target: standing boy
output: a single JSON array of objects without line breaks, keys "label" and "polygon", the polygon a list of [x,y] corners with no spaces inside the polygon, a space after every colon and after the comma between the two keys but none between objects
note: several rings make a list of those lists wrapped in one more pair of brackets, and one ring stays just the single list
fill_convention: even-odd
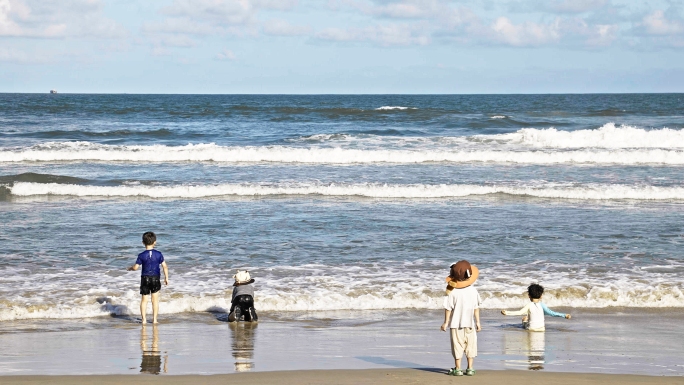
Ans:
[{"label": "standing boy", "polygon": [[151,294],[153,309],[153,324],[157,324],[161,284],[160,279],[160,265],[162,266],[165,276],[164,284],[168,285],[169,281],[169,277],[167,265],[161,252],[154,249],[156,242],[156,235],[152,232],[147,232],[143,234],[142,240],[146,250],[139,254],[135,264],[127,268],[128,271],[135,271],[142,265],[140,292],[141,296],[140,310],[142,319],[142,324],[146,325],[146,313],[148,298]]},{"label": "standing boy", "polygon": [[455,360],[455,367],[449,370],[448,375],[463,376],[461,365],[462,357],[465,351],[468,365],[464,375],[471,376],[475,375],[473,361],[477,354],[477,332],[481,331],[479,312],[481,300],[477,291],[472,285],[478,277],[479,271],[465,259],[451,266],[450,274],[448,278],[447,295],[444,300],[445,316],[444,322],[441,327],[442,331],[450,330],[452,354]]}]

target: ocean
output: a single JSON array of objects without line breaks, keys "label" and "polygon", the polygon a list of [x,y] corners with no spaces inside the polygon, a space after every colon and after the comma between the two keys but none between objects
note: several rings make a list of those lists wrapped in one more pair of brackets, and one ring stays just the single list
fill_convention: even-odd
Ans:
[{"label": "ocean", "polygon": [[526,95],[76,95],[0,94],[0,322],[138,315],[139,272],[126,272],[142,249],[141,233],[153,230],[170,269],[170,285],[163,289],[161,318],[168,320],[181,313],[226,312],[236,269],[248,269],[255,280],[257,310],[282,317],[303,312],[371,310],[420,312],[440,309],[449,265],[464,258],[481,268],[477,285],[485,309],[513,308],[526,304],[525,287],[536,281],[547,289],[544,299],[549,306],[571,309],[684,308],[684,94]]}]

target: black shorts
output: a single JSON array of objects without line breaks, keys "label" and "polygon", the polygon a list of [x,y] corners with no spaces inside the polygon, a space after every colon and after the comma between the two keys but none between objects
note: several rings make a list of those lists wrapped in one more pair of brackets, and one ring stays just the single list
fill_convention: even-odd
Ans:
[{"label": "black shorts", "polygon": [[140,295],[147,295],[159,292],[161,288],[160,276],[141,276]]}]

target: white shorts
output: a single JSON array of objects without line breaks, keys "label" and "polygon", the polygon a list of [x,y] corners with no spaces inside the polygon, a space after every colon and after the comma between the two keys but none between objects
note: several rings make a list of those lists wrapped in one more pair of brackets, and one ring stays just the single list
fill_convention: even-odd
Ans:
[{"label": "white shorts", "polygon": [[450,330],[452,353],[455,359],[461,359],[465,351],[465,353],[467,358],[473,358],[477,356],[477,334],[474,328],[464,328],[458,329],[452,328]]}]

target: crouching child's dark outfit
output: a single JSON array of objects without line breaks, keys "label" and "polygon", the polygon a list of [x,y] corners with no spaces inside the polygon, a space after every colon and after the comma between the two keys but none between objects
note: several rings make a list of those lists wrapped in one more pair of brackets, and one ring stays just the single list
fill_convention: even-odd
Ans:
[{"label": "crouching child's dark outfit", "polygon": [[229,322],[244,320],[248,322],[253,322],[258,320],[258,317],[254,307],[254,288],[251,284],[255,281],[252,279],[247,282],[241,283],[236,282],[233,289],[230,313],[229,314]]}]

